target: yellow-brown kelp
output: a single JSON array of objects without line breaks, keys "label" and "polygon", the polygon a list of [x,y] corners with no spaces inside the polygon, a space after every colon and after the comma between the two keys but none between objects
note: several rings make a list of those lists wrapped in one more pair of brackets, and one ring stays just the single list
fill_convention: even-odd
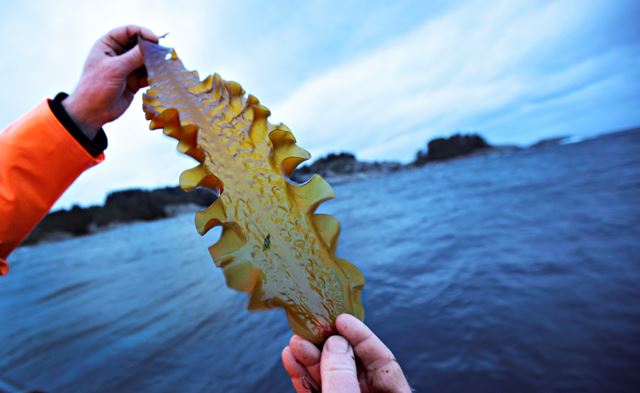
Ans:
[{"label": "yellow-brown kelp", "polygon": [[195,219],[197,230],[202,236],[213,227],[222,226],[221,239],[208,249],[216,265],[222,268],[229,287],[250,293],[249,310],[284,307],[291,328],[294,332],[318,344],[333,332],[335,319],[340,313],[350,313],[361,319],[365,316],[360,297],[365,279],[355,266],[335,255],[339,229],[339,222],[330,215],[314,213],[319,204],[336,196],[331,187],[318,174],[303,184],[294,183],[288,178],[297,166],[311,155],[297,145],[295,137],[284,124],[272,125],[267,120],[271,112],[252,95],[246,97],[243,88],[236,82],[222,80],[217,73],[200,81],[197,71],[187,71],[172,49],[141,40],[150,87],[143,97],[143,107],[152,129],[163,128],[165,134],[178,140],[178,150],[198,161],[199,165],[182,173],[179,183],[185,191],[204,186],[213,190],[220,196],[210,207],[197,213]]}]

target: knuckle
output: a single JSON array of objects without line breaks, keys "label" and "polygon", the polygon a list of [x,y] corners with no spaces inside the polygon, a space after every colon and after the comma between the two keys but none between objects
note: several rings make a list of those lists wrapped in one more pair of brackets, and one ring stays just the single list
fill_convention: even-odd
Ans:
[{"label": "knuckle", "polygon": [[326,372],[345,374],[351,374],[355,375],[356,371],[355,365],[351,362],[343,360],[334,361],[328,364],[326,368]]}]

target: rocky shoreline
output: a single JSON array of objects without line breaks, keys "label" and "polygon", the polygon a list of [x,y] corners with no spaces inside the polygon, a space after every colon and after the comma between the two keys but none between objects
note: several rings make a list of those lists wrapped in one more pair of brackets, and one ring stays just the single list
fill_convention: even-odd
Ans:
[{"label": "rocky shoreline", "polygon": [[57,240],[65,238],[85,235],[135,221],[149,221],[174,216],[188,209],[195,211],[198,207],[206,207],[215,201],[216,197],[211,191],[204,189],[198,189],[188,194],[178,187],[167,187],[153,190],[133,189],[113,192],[108,195],[103,206],[97,206],[81,207],[76,205],[67,210],[59,210],[49,213],[31,233],[24,242],[24,244],[33,244],[45,240]]},{"label": "rocky shoreline", "polygon": [[[54,211],[48,214],[23,243],[34,244],[41,241],[54,240],[85,235],[135,221],[148,221],[170,217],[210,205],[217,197],[207,189],[198,189],[187,194],[178,187],[167,187],[162,189],[148,190],[135,189],[112,192],[108,195],[104,205],[85,207],[74,206],[70,209]],[[314,174],[319,174],[332,184],[339,184],[387,174],[402,170],[472,155],[519,150],[524,148],[516,146],[495,146],[488,143],[482,136],[475,134],[457,134],[447,138],[437,138],[428,142],[424,149],[418,151],[413,161],[407,164],[390,161],[377,161],[373,162],[359,161],[354,154],[347,152],[329,154],[316,160],[312,164],[300,166],[291,176],[292,180],[303,183]],[[565,137],[547,139],[529,147],[536,148],[562,143]]]}]

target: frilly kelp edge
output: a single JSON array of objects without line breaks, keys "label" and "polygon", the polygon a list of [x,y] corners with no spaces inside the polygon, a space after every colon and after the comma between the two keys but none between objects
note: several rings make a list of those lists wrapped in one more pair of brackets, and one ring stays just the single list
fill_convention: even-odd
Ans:
[{"label": "frilly kelp edge", "polygon": [[292,331],[318,344],[335,332],[335,318],[342,313],[349,313],[363,320],[365,313],[360,299],[365,278],[353,264],[335,255],[340,227],[338,221],[330,215],[314,213],[319,204],[336,196],[327,182],[316,174],[302,185],[291,181],[290,175],[300,163],[310,158],[309,153],[298,146],[292,132],[283,124],[272,125],[267,120],[271,112],[252,95],[247,96],[239,83],[223,80],[217,73],[200,80],[197,72],[186,70],[173,49],[140,40],[150,87],[143,96],[143,108],[152,129],[163,129],[165,134],[178,140],[178,150],[198,161],[199,165],[182,173],[179,182],[184,191],[206,186],[219,196],[212,205],[195,215],[196,229],[202,235],[215,226],[222,226],[221,238],[208,249],[216,265],[223,269],[228,287],[250,293],[248,308],[252,310],[280,307],[284,308]]}]

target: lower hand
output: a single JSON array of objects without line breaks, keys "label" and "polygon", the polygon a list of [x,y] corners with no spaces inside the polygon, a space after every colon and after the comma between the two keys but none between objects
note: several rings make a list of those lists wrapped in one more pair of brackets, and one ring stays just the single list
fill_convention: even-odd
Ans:
[{"label": "lower hand", "polygon": [[99,39],[93,46],[86,60],[79,83],[72,94],[62,102],[67,112],[74,121],[89,138],[93,139],[98,131],[103,125],[120,117],[129,106],[139,88],[147,86],[146,78],[135,71],[144,65],[143,57],[138,45],[133,46],[136,36],[158,43],[158,37],[148,29],[137,26],[130,25],[114,29]]},{"label": "lower hand", "polygon": [[339,334],[328,339],[321,351],[312,343],[299,336],[295,335],[291,338],[289,346],[285,347],[282,353],[283,366],[291,378],[296,393],[309,393],[313,392],[338,393],[356,392],[371,393],[377,392],[394,393],[410,393],[411,390],[401,368],[392,353],[370,329],[355,317],[343,313],[336,319],[336,327]]}]

